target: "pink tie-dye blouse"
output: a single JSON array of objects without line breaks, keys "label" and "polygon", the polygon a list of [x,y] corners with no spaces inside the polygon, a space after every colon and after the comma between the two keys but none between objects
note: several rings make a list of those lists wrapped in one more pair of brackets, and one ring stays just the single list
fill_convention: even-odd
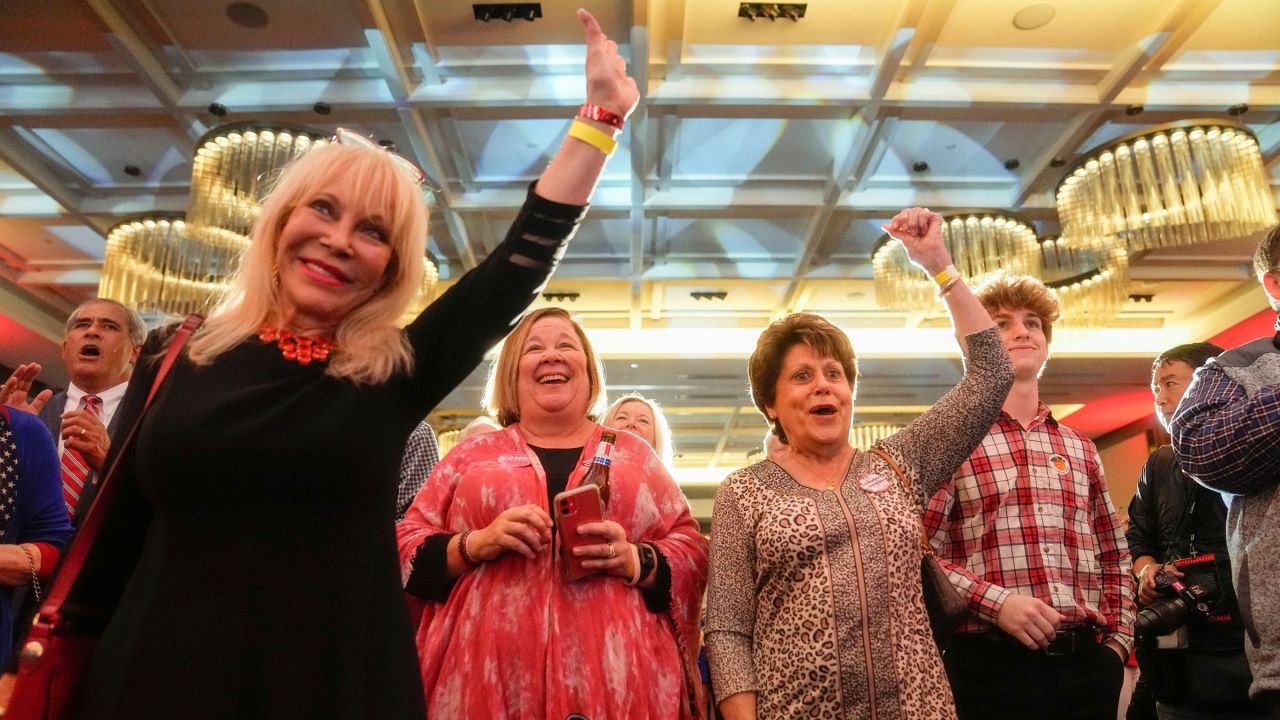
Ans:
[{"label": "pink tie-dye blouse", "polygon": [[[612,456],[612,493],[605,517],[621,524],[631,542],[651,542],[665,558],[671,571],[671,603],[664,613],[648,611],[640,590],[620,578],[601,574],[574,583],[563,578],[556,549],[546,548],[533,561],[510,551],[459,576],[445,603],[425,603],[416,634],[429,717],[437,720],[452,718],[563,718],[574,712],[590,718],[690,718],[688,687],[701,694],[695,673],[699,609],[706,578],[708,547],[681,491],[648,445],[634,435],[620,431]],[[508,508],[532,503],[548,511],[545,473],[515,424],[502,431],[474,437],[451,451],[436,467],[397,529],[402,575],[407,581],[419,547],[428,536],[483,528]],[[567,489],[578,487],[602,428],[598,428],[584,448],[583,459],[569,479]]]}]

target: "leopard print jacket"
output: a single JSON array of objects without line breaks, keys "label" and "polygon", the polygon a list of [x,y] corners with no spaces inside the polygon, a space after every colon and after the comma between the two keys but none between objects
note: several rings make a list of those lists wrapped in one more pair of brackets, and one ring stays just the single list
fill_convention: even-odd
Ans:
[{"label": "leopard print jacket", "polygon": [[708,612],[705,636],[717,702],[739,692],[755,692],[758,718],[955,718],[955,712],[948,683],[925,615],[920,578],[920,505],[950,477],[987,433],[1012,385],[1014,371],[995,328],[968,336],[969,355],[965,377],[930,409],[904,429],[876,445],[902,467],[912,488],[903,487],[891,466],[872,452],[856,452],[842,484],[834,491],[819,491],[800,484],[779,465],[767,460],[732,473],[718,489],[712,524]]}]

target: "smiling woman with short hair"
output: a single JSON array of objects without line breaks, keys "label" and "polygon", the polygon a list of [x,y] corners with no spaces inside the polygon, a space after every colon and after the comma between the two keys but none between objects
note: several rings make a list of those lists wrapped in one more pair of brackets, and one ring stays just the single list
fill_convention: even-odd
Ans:
[{"label": "smiling woman with short hair", "polygon": [[[707,546],[683,496],[665,466],[638,436],[618,432],[612,451],[603,522],[579,525],[579,531],[600,540],[570,551],[560,545],[548,512],[557,493],[581,486],[607,428],[597,423],[603,409],[604,387],[599,362],[585,332],[563,308],[543,308],[528,314],[504,345],[490,376],[489,410],[506,427],[459,444],[436,466],[398,528],[402,576],[408,593],[424,600],[417,639],[430,718],[633,718],[690,718],[701,688],[691,675],[697,641],[697,615],[705,582]],[[593,574],[573,582],[561,575],[566,552],[573,552]]]}]

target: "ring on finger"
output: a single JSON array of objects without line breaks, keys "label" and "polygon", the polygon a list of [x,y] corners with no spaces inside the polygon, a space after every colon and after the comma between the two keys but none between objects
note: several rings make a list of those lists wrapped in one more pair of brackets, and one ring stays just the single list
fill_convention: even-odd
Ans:
[{"label": "ring on finger", "polygon": [[609,552],[607,558],[612,559],[616,557],[616,549],[612,543],[608,544]]}]

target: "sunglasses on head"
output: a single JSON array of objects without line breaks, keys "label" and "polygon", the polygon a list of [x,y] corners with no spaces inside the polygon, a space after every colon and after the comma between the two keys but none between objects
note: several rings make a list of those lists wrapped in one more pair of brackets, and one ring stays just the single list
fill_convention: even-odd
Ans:
[{"label": "sunglasses on head", "polygon": [[400,168],[412,178],[415,183],[433,192],[438,192],[438,189],[428,182],[425,172],[415,163],[387,147],[377,143],[370,138],[350,130],[341,127],[336,129],[332,140],[341,145],[369,148],[386,152],[396,166]]}]

